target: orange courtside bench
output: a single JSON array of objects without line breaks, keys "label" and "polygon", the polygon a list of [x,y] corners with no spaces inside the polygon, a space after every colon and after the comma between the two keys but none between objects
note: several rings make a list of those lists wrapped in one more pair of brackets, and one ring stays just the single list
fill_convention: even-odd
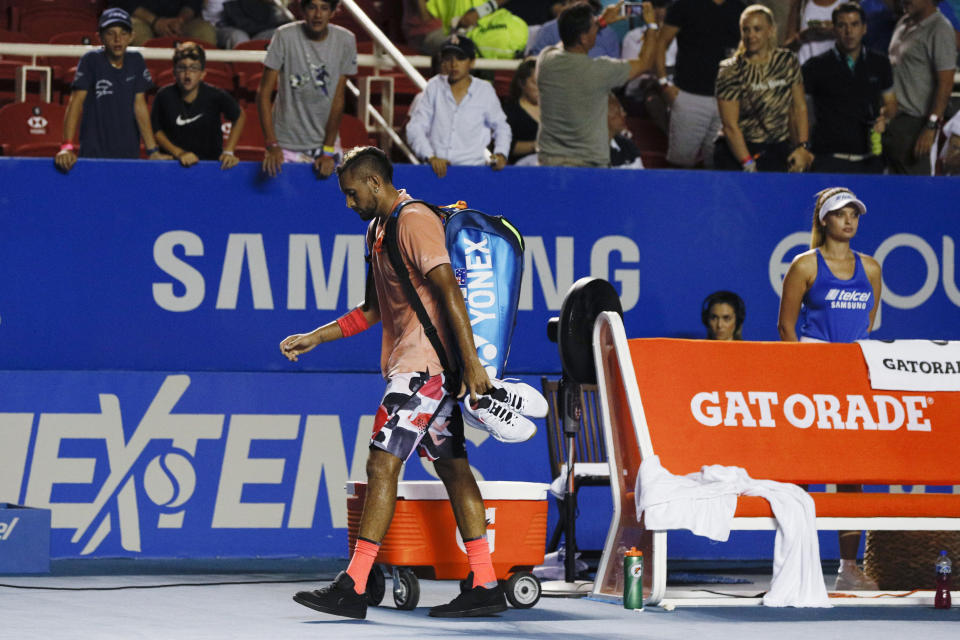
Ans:
[{"label": "orange courtside bench", "polygon": [[[633,495],[639,466],[646,456],[658,455],[665,470],[681,476],[711,464],[743,467],[752,478],[800,484],[960,485],[960,393],[873,390],[861,349],[857,344],[802,344],[663,339],[626,339],[619,315],[605,311],[595,322],[593,343],[601,411],[609,458],[614,513],[595,583],[594,596],[612,598],[623,596],[617,549],[636,546],[645,550],[645,594],[648,604],[659,604],[666,593],[667,531],[648,531],[637,518]],[[960,493],[813,493],[819,530],[960,530]],[[768,504],[763,498],[739,496],[732,528],[736,530],[771,530],[777,527]]]}]

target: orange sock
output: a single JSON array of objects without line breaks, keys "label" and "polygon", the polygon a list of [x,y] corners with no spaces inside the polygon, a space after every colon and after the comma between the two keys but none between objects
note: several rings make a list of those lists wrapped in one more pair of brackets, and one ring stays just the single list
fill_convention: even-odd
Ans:
[{"label": "orange sock", "polygon": [[355,591],[359,594],[365,593],[367,580],[371,569],[378,553],[380,544],[358,537],[354,549],[354,553],[346,572],[353,579],[355,586]]},{"label": "orange sock", "polygon": [[479,538],[465,541],[465,547],[468,557],[470,567],[474,574],[474,578],[473,587],[482,586],[487,588],[491,588],[496,585],[497,580],[490,556],[489,545],[485,536]]}]

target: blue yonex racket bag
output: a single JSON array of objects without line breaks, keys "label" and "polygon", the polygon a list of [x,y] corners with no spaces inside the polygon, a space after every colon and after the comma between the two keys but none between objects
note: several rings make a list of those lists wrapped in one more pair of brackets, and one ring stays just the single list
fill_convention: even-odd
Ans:
[{"label": "blue yonex racket bag", "polygon": [[404,287],[407,297],[423,325],[445,371],[459,373],[459,364],[449,358],[412,284],[399,252],[397,240],[397,221],[405,206],[415,202],[424,204],[440,216],[444,224],[447,250],[450,256],[452,268],[463,293],[473,332],[478,357],[491,377],[502,378],[506,364],[517,314],[523,267],[524,242],[521,233],[502,216],[494,216],[469,208],[463,200],[454,205],[439,207],[420,200],[406,200],[395,209],[387,223],[384,238],[390,260]]}]

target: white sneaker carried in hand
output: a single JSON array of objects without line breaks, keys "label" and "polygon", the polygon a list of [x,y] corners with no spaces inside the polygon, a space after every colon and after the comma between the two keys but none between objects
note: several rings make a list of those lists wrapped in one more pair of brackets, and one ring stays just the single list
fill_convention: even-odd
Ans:
[{"label": "white sneaker carried in hand", "polygon": [[491,377],[490,381],[494,388],[489,394],[496,400],[508,406],[524,416],[539,418],[545,418],[549,409],[547,401],[539,391],[527,384],[514,379],[499,380]]},{"label": "white sneaker carried in hand", "polygon": [[877,590],[879,585],[868,577],[857,567],[846,567],[842,566],[837,576],[835,587],[835,591],[864,591]]},{"label": "white sneaker carried in hand", "polygon": [[523,442],[531,438],[536,432],[536,425],[509,406],[494,399],[489,395],[481,395],[475,404],[471,402],[469,397],[464,398],[464,405],[463,417],[466,424],[472,427],[488,431],[493,437],[502,442],[509,443]]}]

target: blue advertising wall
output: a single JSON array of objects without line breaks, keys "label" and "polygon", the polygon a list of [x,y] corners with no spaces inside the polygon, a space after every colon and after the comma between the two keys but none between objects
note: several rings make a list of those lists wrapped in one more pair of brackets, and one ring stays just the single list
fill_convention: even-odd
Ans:
[{"label": "blue advertising wall", "polygon": [[[362,479],[367,436],[383,386],[378,371],[379,331],[320,347],[293,365],[276,348],[286,335],[311,329],[354,306],[364,295],[363,225],[345,204],[334,180],[316,181],[307,167],[287,166],[277,179],[262,178],[253,162],[223,173],[211,162],[186,170],[173,163],[82,161],[68,176],[57,173],[48,159],[0,159],[0,500],[52,509],[52,557],[177,557],[346,556],[344,480]],[[508,370],[538,387],[540,375],[558,375],[557,347],[546,339],[545,321],[558,313],[566,288],[583,275],[607,278],[620,290],[628,336],[703,337],[699,314],[702,298],[715,289],[735,289],[748,304],[744,338],[775,341],[779,282],[792,257],[807,245],[814,192],[839,183],[853,188],[869,207],[853,246],[878,258],[884,267],[884,293],[874,338],[960,338],[960,302],[955,245],[960,238],[960,182],[950,179],[796,175],[748,175],[700,172],[513,168],[495,174],[486,168],[455,168],[441,181],[425,167],[397,166],[394,182],[414,195],[440,203],[464,199],[474,208],[506,215],[525,234],[527,249],[521,304]],[[479,477],[496,480],[550,481],[543,431],[526,444],[506,446],[470,429],[470,459]],[[583,546],[600,547],[610,515],[609,497],[597,490],[583,497],[578,523]],[[725,556],[769,557],[772,544],[760,549],[722,545]],[[427,467],[411,460],[405,479],[429,479]],[[690,547],[695,555],[711,555],[709,547]]]}]

